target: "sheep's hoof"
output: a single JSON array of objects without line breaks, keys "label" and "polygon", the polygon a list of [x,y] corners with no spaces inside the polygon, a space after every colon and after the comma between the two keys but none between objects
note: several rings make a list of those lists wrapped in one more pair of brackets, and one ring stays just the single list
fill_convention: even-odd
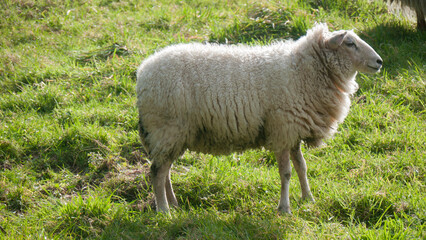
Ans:
[{"label": "sheep's hoof", "polygon": [[304,202],[308,202],[315,203],[315,200],[313,196],[311,195],[307,195],[309,196],[302,196],[301,201]]},{"label": "sheep's hoof", "polygon": [[171,216],[171,215],[170,211],[159,211],[157,210],[156,214],[161,216],[162,215],[167,216]]},{"label": "sheep's hoof", "polygon": [[291,211],[289,207],[280,207],[279,205],[278,209],[278,213],[284,215],[292,215]]},{"label": "sheep's hoof", "polygon": [[170,215],[170,211],[168,207],[157,207],[156,212],[159,214]]}]

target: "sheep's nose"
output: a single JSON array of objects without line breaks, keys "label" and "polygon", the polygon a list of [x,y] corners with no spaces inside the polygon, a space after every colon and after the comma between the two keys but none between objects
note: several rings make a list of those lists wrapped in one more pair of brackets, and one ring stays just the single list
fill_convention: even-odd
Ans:
[{"label": "sheep's nose", "polygon": [[383,63],[382,59],[378,59],[376,62],[380,65],[384,64]]}]

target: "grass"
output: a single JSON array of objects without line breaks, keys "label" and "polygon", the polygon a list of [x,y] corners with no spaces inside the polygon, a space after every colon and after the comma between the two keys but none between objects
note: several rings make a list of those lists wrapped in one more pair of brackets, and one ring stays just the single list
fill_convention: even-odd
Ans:
[{"label": "grass", "polygon": [[[207,1],[59,0],[1,0],[0,43],[0,214],[0,239],[281,239],[425,239],[426,202],[425,185],[426,134],[425,33],[416,31],[415,24],[390,14],[382,1],[352,0],[323,1],[319,0],[299,1]],[[320,149],[303,149],[308,167],[308,175],[316,203],[300,202],[300,189],[294,172],[290,194],[293,216],[279,215],[276,211],[280,187],[278,172],[273,154],[264,150],[254,150],[227,156],[214,156],[188,152],[174,164],[172,178],[181,208],[168,216],[155,213],[149,174],[149,160],[143,156],[137,132],[137,112],[135,108],[135,70],[142,60],[159,48],[179,42],[215,42],[233,44],[267,44],[276,40],[299,37],[317,21],[326,22],[332,30],[353,29],[384,58],[384,70],[376,75],[358,75],[359,90],[354,97],[351,111],[336,136]]]}]

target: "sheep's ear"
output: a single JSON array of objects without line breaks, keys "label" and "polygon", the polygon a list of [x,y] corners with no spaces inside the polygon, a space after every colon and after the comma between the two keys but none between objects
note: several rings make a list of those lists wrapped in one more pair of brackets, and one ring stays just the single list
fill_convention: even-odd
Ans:
[{"label": "sheep's ear", "polygon": [[327,39],[325,43],[327,48],[333,49],[337,49],[342,43],[347,33],[347,31],[340,31],[335,33],[331,36],[331,37]]}]

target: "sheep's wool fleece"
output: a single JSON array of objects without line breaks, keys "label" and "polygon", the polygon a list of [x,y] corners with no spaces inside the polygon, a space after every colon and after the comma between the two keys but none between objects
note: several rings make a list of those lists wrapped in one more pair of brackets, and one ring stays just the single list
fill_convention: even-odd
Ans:
[{"label": "sheep's wool fleece", "polygon": [[337,125],[346,117],[350,104],[349,95],[355,92],[357,88],[355,81],[356,72],[348,72],[351,63],[324,47],[324,38],[330,34],[325,24],[318,24],[305,35],[297,41],[278,42],[267,46],[249,46],[241,45],[233,46],[210,44],[181,44],[167,47],[146,59],[137,71],[137,89],[142,141],[150,154],[156,155],[163,151],[176,155],[180,154],[186,149],[215,154],[225,154],[250,148],[264,147],[274,151],[293,148],[301,139],[313,146],[319,145],[322,139],[330,136],[336,131]]}]

